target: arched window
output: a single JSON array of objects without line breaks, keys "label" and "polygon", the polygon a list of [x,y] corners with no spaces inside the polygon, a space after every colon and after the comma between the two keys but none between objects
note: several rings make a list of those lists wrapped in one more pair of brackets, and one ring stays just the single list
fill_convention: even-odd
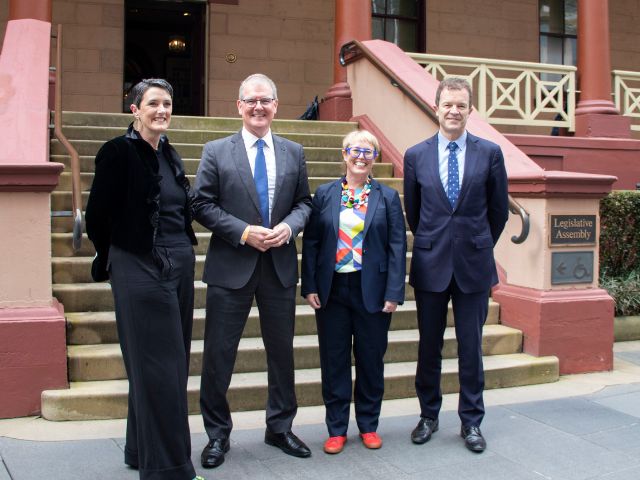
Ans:
[{"label": "arched window", "polygon": [[397,44],[402,50],[409,52],[425,52],[425,30],[424,26],[425,10],[425,0],[372,0],[372,38],[381,39]]}]

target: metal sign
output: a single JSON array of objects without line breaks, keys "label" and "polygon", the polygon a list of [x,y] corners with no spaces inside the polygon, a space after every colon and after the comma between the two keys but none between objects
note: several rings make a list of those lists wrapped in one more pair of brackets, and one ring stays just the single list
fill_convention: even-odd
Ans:
[{"label": "metal sign", "polygon": [[549,241],[550,246],[556,246],[561,245],[565,246],[576,245],[596,245],[596,215],[549,215],[549,230],[550,234]]},{"label": "metal sign", "polygon": [[594,271],[594,255],[593,251],[578,251],[576,252],[552,252],[551,281],[551,285],[581,283],[592,283]]}]

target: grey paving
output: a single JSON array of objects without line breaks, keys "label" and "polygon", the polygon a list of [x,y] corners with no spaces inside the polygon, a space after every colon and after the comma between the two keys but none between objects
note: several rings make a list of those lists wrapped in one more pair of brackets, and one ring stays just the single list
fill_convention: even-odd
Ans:
[{"label": "grey paving", "polygon": [[0,480],[10,480],[11,478],[4,464],[4,462],[0,461]]},{"label": "grey paving", "polygon": [[[480,455],[467,451],[459,434],[459,421],[455,411],[444,412],[440,419],[440,429],[426,445],[412,445],[409,435],[418,420],[417,416],[390,417],[381,419],[378,430],[384,441],[383,448],[374,451],[364,448],[358,438],[356,424],[350,424],[348,444],[340,455],[328,456],[321,451],[327,433],[324,425],[297,426],[294,430],[313,450],[312,458],[300,459],[284,455],[278,449],[264,444],[264,429],[233,431],[230,449],[224,464],[215,470],[203,470],[199,464],[199,454],[207,439],[205,434],[193,434],[192,439],[192,460],[199,474],[208,479],[225,480],[323,479],[340,480],[369,480],[378,478],[404,480],[431,478],[441,480],[472,478],[476,480],[624,480],[640,478],[640,383],[610,387],[591,395],[492,407],[488,408],[482,430],[488,441],[488,449]],[[63,479],[137,479],[139,474],[123,465],[123,439],[52,442],[33,442],[0,437],[0,480]]]},{"label": "grey paving", "polygon": [[640,365],[640,352],[618,352],[620,353],[616,353],[616,357],[638,365]]}]

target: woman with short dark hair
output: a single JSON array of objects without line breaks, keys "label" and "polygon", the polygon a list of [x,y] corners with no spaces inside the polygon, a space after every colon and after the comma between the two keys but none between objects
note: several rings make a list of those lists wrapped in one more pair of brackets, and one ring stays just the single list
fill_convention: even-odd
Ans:
[{"label": "woman with short dark hair", "polygon": [[191,452],[187,397],[187,385],[194,299],[195,237],[191,224],[189,185],[181,158],[169,143],[165,134],[171,121],[173,89],[167,81],[160,79],[146,79],[134,86],[131,92],[131,108],[134,118],[125,135],[110,140],[101,147],[95,159],[95,175],[86,210],[87,233],[97,252],[92,267],[92,275],[95,281],[110,280],[114,298],[118,335],[129,383],[127,430],[124,458],[126,464],[139,470],[140,479],[189,480],[197,478],[190,458]]}]

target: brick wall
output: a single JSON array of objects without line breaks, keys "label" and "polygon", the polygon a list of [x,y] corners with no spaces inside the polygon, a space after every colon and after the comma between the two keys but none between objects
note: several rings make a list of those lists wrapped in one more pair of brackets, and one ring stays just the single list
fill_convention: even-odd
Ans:
[{"label": "brick wall", "polygon": [[4,39],[4,35],[6,30],[6,26],[8,19],[8,0],[0,0],[0,50]]},{"label": "brick wall", "polygon": [[609,0],[610,31],[611,45],[611,59],[612,69],[638,71],[640,71],[640,32],[639,28],[640,20],[640,0]]},{"label": "brick wall", "polygon": [[63,27],[63,93],[62,104],[64,110],[115,112],[121,112],[122,94],[124,36],[124,0],[71,0],[61,1],[53,0],[53,25],[61,23]]},{"label": "brick wall", "polygon": [[538,0],[428,0],[426,16],[427,32],[426,46],[428,53],[504,59],[535,62],[539,61],[538,30]]},{"label": "brick wall", "polygon": [[[209,116],[238,116],[236,102],[240,81],[252,73],[261,72],[272,78],[278,87],[279,105],[278,118],[297,118],[316,94],[322,97],[332,83],[334,0],[240,0],[238,5],[211,4],[210,15],[208,105]],[[232,64],[225,59],[229,55],[236,55],[236,61]]]}]

